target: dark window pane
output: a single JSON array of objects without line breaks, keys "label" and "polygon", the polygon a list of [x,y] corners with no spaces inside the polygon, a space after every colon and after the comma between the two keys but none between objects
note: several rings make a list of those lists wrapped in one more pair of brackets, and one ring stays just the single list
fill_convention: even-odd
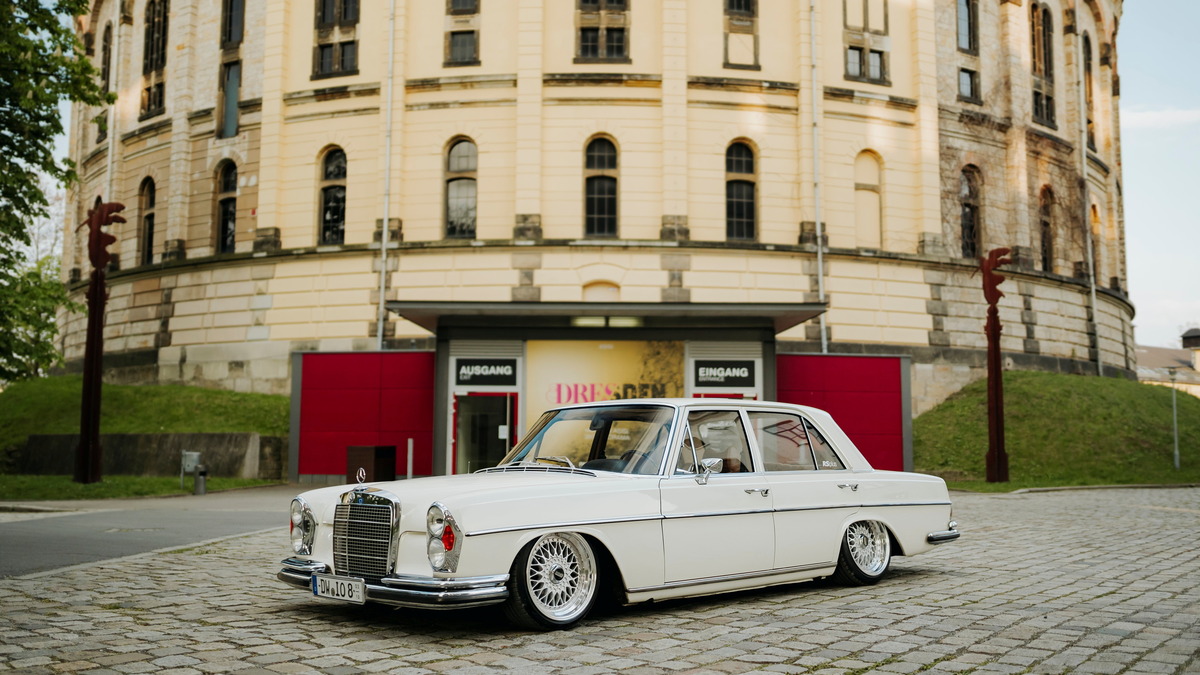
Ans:
[{"label": "dark window pane", "polygon": [[477,187],[475,179],[455,179],[447,182],[446,206],[447,238],[475,238],[477,192]]},{"label": "dark window pane", "polygon": [[346,188],[342,186],[330,186],[321,190],[321,244],[343,244],[344,238]]},{"label": "dark window pane", "polygon": [[728,148],[726,155],[726,172],[731,173],[735,173],[754,174],[754,156],[752,150],[745,143],[735,143]]},{"label": "dark window pane", "polygon": [[457,13],[478,13],[478,0],[452,0],[451,5],[451,11]]},{"label": "dark window pane", "polygon": [[961,69],[959,75],[959,95],[965,98],[978,99],[978,93],[976,90],[976,75],[972,70]]},{"label": "dark window pane", "polygon": [[316,73],[320,74],[327,74],[333,72],[333,45],[329,44],[323,44],[318,46],[317,51]]},{"label": "dark window pane", "polygon": [[958,0],[957,27],[958,48],[967,51],[975,51],[975,17],[974,10],[975,0]]},{"label": "dark window pane", "polygon": [[626,9],[626,0],[608,0],[604,3],[605,5],[605,9],[612,10],[622,10]]},{"label": "dark window pane", "polygon": [[593,170],[615,170],[617,166],[617,154],[615,146],[610,140],[603,138],[596,138],[588,145],[586,153],[585,168]]},{"label": "dark window pane", "polygon": [[599,44],[600,36],[600,32],[599,28],[580,28],[580,57],[587,58],[598,58],[600,55],[600,48]]},{"label": "dark window pane", "polygon": [[222,46],[236,45],[241,42],[243,32],[244,10],[244,0],[224,0],[223,5],[223,15],[221,40]]},{"label": "dark window pane", "polygon": [[617,180],[611,177],[601,176],[588,177],[586,184],[585,209],[585,234],[589,236],[615,236],[617,232]]},{"label": "dark window pane", "polygon": [[731,13],[739,13],[752,14],[754,11],[754,4],[753,0],[726,0],[726,10]]},{"label": "dark window pane", "polygon": [[342,0],[342,4],[340,22],[344,25],[348,25],[357,24],[359,20],[359,0]]},{"label": "dark window pane", "polygon": [[466,172],[475,171],[477,167],[477,150],[475,144],[470,141],[463,140],[458,142],[453,145],[448,154],[447,170],[450,172]]},{"label": "dark window pane", "polygon": [[726,185],[726,203],[727,237],[731,239],[755,239],[755,184],[748,181],[729,181]]},{"label": "dark window pane", "polygon": [[153,253],[155,229],[155,217],[153,212],[143,217],[143,235],[141,264],[146,265],[153,263]]},{"label": "dark window pane", "polygon": [[868,78],[872,80],[884,80],[883,52],[873,50],[869,52],[868,71]]},{"label": "dark window pane", "polygon": [[846,58],[846,71],[848,76],[855,77],[862,77],[863,73],[863,66],[862,62],[863,56],[863,49],[855,47],[851,47],[847,49]]},{"label": "dark window pane", "polygon": [[143,208],[154,208],[156,201],[156,189],[153,181],[149,181],[144,185],[143,192]]},{"label": "dark window pane", "polygon": [[473,62],[477,60],[476,43],[476,32],[472,31],[451,32],[450,59],[451,62]]},{"label": "dark window pane", "polygon": [[344,151],[338,149],[334,149],[327,153],[323,165],[323,176],[325,180],[330,180],[345,179],[347,175],[347,160]]},{"label": "dark window pane", "polygon": [[232,163],[226,163],[221,171],[218,188],[219,193],[225,193],[236,192],[237,188],[237,171],[236,166]]},{"label": "dark window pane", "polygon": [[228,198],[220,201],[219,208],[218,253],[231,253],[235,251],[236,241],[236,198]]},{"label": "dark window pane", "polygon": [[335,20],[335,0],[317,0],[317,24],[320,26],[328,26],[333,24]]},{"label": "dark window pane", "polygon": [[580,0],[579,4],[581,9],[587,11],[594,11],[599,10],[600,0]]},{"label": "dark window pane", "polygon": [[239,122],[238,115],[238,104],[240,96],[240,63],[234,62],[226,65],[224,69],[224,80],[222,84],[222,101],[220,137],[229,138],[237,135]]},{"label": "dark window pane", "polygon": [[354,41],[340,43],[340,63],[339,70],[345,72],[357,71],[357,42]]},{"label": "dark window pane", "polygon": [[621,28],[609,28],[605,31],[606,35],[605,58],[622,58],[626,56],[626,36],[625,29]]}]

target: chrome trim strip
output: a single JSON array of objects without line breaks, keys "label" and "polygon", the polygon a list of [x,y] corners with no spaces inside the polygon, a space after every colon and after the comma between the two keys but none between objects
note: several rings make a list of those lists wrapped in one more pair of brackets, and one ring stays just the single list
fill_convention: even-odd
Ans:
[{"label": "chrome trim strip", "polygon": [[557,473],[561,473],[583,475],[591,477],[596,477],[594,471],[571,467],[519,465],[514,464],[483,468],[476,471],[473,473],[493,473],[516,472]]},{"label": "chrome trim strip", "polygon": [[863,508],[888,507],[924,506],[951,506],[953,502],[947,501],[942,501],[938,502],[923,502],[901,503],[887,503],[865,504],[859,505]]},{"label": "chrome trim strip", "polygon": [[655,514],[653,515],[639,516],[611,519],[604,519],[550,523],[522,526],[517,526],[473,531],[465,533],[466,537],[480,536],[493,534],[544,529],[553,529],[608,524],[662,520],[662,515]]},{"label": "chrome trim strip", "polygon": [[944,531],[932,532],[928,534],[926,539],[929,544],[938,544],[945,543],[956,540],[960,537],[960,532],[956,530],[948,530]]},{"label": "chrome trim strip", "polygon": [[783,513],[809,511],[831,510],[838,509],[854,509],[861,508],[863,505],[855,504],[842,504],[844,505],[822,506],[815,506],[780,508],[775,509],[775,513]]},{"label": "chrome trim strip", "polygon": [[719,517],[741,515],[748,515],[768,513],[773,513],[774,509],[753,509],[733,511],[711,512],[684,514],[672,514],[663,516],[663,520],[689,519],[694,518],[715,517]]},{"label": "chrome trim strip", "polygon": [[280,563],[290,570],[301,572],[314,573],[324,573],[329,570],[329,566],[324,563],[296,558],[289,558],[284,560]]},{"label": "chrome trim strip", "polygon": [[[368,601],[395,606],[434,609],[452,609],[483,606],[503,602],[508,598],[507,574],[488,577],[475,577],[445,580],[417,577],[392,577],[388,579],[402,585],[398,587],[365,583],[365,596]],[[311,574],[286,567],[277,572],[277,579],[285,583],[311,592],[310,582]],[[465,583],[466,587],[454,586],[458,582]],[[447,582],[444,586],[437,582]]]},{"label": "chrome trim strip", "polygon": [[836,567],[836,561],[812,564],[754,572],[718,576],[692,580],[677,581],[657,586],[651,586],[628,589],[627,593],[639,593],[657,590],[663,590],[720,583],[740,580],[783,575],[794,573]]}]

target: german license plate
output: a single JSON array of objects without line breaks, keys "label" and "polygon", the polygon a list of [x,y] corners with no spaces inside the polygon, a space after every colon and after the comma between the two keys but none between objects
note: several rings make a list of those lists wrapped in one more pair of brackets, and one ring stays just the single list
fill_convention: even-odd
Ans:
[{"label": "german license plate", "polygon": [[364,604],[366,600],[365,595],[365,583],[363,579],[334,576],[319,573],[312,575],[311,580],[312,591],[315,596],[360,604]]}]

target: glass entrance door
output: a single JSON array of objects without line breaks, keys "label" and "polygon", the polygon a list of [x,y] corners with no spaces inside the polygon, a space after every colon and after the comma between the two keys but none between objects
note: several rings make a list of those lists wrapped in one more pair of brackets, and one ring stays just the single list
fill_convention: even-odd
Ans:
[{"label": "glass entrance door", "polygon": [[487,393],[471,392],[454,395],[454,433],[455,473],[470,473],[480,469],[496,465],[515,444],[515,425],[517,413],[517,393]]}]

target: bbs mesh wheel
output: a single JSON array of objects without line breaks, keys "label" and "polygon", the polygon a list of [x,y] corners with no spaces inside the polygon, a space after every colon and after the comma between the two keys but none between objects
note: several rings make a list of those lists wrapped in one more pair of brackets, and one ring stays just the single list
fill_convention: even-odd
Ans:
[{"label": "bbs mesh wheel", "polygon": [[590,544],[583,536],[573,533],[552,533],[538,537],[524,546],[513,563],[509,583],[509,599],[504,609],[510,620],[525,627],[544,630],[563,629],[572,626],[585,617],[594,605],[598,594],[599,582],[597,559]]},{"label": "bbs mesh wheel", "polygon": [[848,585],[864,585],[876,583],[886,572],[890,564],[891,554],[890,547],[891,539],[886,527],[876,521],[859,521],[848,526],[842,541],[837,567],[833,576],[837,580]]}]

